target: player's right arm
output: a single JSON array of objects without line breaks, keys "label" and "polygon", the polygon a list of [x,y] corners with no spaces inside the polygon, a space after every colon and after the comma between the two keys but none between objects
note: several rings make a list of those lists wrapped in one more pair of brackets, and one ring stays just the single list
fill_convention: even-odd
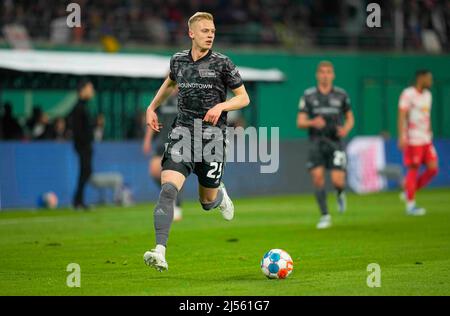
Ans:
[{"label": "player's right arm", "polygon": [[156,110],[172,93],[176,87],[176,81],[174,81],[168,76],[159,89],[157,93],[148,107],[146,113],[146,121],[148,126],[154,131],[159,132],[160,128],[157,116],[155,112]]},{"label": "player's right arm", "polygon": [[305,129],[312,128],[321,129],[325,127],[326,123],[322,116],[316,116],[315,118],[311,119],[309,117],[307,109],[308,105],[307,106],[305,98],[306,97],[302,96],[299,102],[299,111],[297,117],[297,127],[301,129]]},{"label": "player's right arm", "polygon": [[400,97],[399,103],[398,118],[398,145],[399,149],[403,151],[407,144],[407,137],[406,133],[407,127],[408,114],[410,105],[408,97],[406,93],[404,91]]}]

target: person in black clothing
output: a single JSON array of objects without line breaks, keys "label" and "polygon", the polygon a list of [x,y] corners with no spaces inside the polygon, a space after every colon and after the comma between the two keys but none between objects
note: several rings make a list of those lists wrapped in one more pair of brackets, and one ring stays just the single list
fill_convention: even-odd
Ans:
[{"label": "person in black clothing", "polygon": [[79,166],[80,166],[78,183],[73,202],[75,209],[86,209],[88,208],[84,202],[84,189],[86,184],[90,177],[92,170],[91,164],[92,156],[93,129],[87,107],[88,101],[93,98],[95,91],[92,82],[83,79],[78,86],[78,100],[69,117],[71,127],[74,141],[74,146],[79,158]]},{"label": "person in black clothing", "polygon": [[8,102],[7,101],[4,105],[4,113],[2,118],[1,116],[1,123],[3,138],[6,140],[16,140],[21,139],[25,136],[24,135],[22,128],[18,122],[16,118],[13,117],[12,109],[12,105]]}]

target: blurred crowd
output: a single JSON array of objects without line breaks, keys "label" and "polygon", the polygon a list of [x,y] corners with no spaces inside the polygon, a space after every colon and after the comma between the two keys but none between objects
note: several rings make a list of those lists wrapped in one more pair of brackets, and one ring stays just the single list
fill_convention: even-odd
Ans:
[{"label": "blurred crowd", "polygon": [[[345,0],[341,1],[319,0],[156,0],[149,1],[139,0],[96,0],[60,1],[56,4],[50,5],[48,0],[1,0],[0,27],[10,24],[19,24],[25,27],[31,39],[40,39],[49,40],[55,43],[81,43],[98,42],[111,37],[119,43],[138,43],[154,45],[178,45],[186,41],[186,21],[195,11],[207,11],[213,13],[218,31],[218,42],[236,45],[241,44],[281,44],[285,46],[343,46],[392,47],[396,14],[402,13],[404,38],[403,47],[420,48],[424,45],[423,33],[431,31],[444,49],[448,49],[448,35],[450,31],[450,0],[386,0],[380,1],[382,12],[382,28],[378,30],[368,29],[365,22],[367,17],[366,7],[370,0]],[[66,24],[66,5],[70,2],[78,2],[82,9],[82,28],[67,29]]]},{"label": "blurred crowd", "polygon": [[[35,106],[30,117],[26,118],[19,118],[14,116],[12,104],[9,102],[5,102],[1,108],[0,106],[0,140],[45,140],[66,141],[72,139],[72,134],[70,121],[69,117],[57,117],[50,119],[48,114],[42,111],[41,106]],[[96,141],[102,141],[104,138],[105,118],[104,114],[100,113],[95,117],[93,129],[94,139]]]}]

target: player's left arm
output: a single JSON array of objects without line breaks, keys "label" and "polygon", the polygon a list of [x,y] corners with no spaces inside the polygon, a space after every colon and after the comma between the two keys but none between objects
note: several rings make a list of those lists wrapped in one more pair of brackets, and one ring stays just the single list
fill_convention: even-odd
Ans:
[{"label": "player's left arm", "polygon": [[205,116],[203,120],[211,123],[214,125],[216,125],[223,111],[229,111],[238,110],[246,106],[250,103],[250,100],[246,90],[239,72],[237,68],[231,60],[227,58],[224,62],[222,72],[224,85],[230,88],[234,95],[232,98],[224,102],[217,104],[208,111]]},{"label": "player's left arm", "polygon": [[224,102],[220,103],[216,105],[207,112],[203,120],[211,123],[214,125],[216,125],[223,111],[230,111],[237,110],[241,109],[245,107],[250,103],[250,99],[243,83],[241,86],[237,88],[232,90],[234,97]]},{"label": "player's left arm", "polygon": [[338,136],[342,138],[345,138],[350,132],[353,129],[354,125],[354,116],[352,111],[350,110],[348,110],[345,114],[345,122],[343,126],[338,126],[337,128]]},{"label": "player's left arm", "polygon": [[349,133],[352,129],[354,125],[354,117],[353,113],[351,109],[351,103],[350,98],[346,92],[344,95],[344,99],[342,111],[344,114],[345,118],[345,122],[343,126],[338,126],[337,129],[337,133],[340,138],[345,138]]}]

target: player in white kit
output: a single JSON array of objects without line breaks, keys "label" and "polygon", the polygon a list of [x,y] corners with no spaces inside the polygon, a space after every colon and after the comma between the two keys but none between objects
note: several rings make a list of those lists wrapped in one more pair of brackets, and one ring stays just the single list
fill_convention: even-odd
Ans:
[{"label": "player in white kit", "polygon": [[[416,206],[415,199],[415,192],[427,185],[438,172],[438,158],[432,142],[431,115],[432,96],[430,90],[432,83],[432,75],[430,71],[426,70],[421,70],[416,72],[416,80],[415,85],[404,89],[400,97],[399,104],[398,127],[398,144],[403,153],[404,162],[407,172],[404,183],[405,190],[406,210],[407,214],[419,216],[426,213],[425,209]],[[419,176],[419,169],[424,164],[426,168]]]}]

